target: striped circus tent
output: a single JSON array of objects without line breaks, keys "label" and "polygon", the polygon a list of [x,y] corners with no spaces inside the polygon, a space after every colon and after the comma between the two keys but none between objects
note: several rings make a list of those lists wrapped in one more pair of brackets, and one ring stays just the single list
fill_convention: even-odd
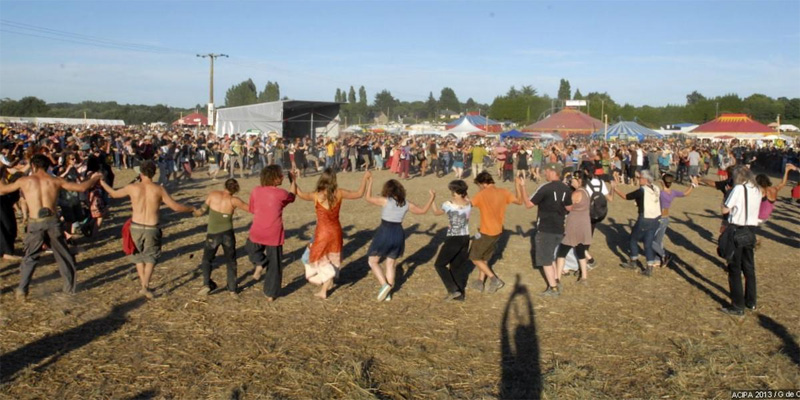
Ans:
[{"label": "striped circus tent", "polygon": [[641,141],[645,139],[660,139],[664,136],[657,132],[632,121],[623,121],[609,127],[606,133],[604,128],[592,134],[593,139],[617,140],[628,141]]}]

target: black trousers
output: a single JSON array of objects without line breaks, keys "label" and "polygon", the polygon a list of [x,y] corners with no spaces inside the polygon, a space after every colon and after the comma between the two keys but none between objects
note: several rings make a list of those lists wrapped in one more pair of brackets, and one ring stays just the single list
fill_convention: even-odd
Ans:
[{"label": "black trousers", "polygon": [[234,232],[233,230],[213,234],[207,234],[203,257],[200,267],[203,275],[203,286],[211,286],[211,278],[212,264],[216,257],[216,253],[221,245],[223,249],[223,258],[227,268],[227,289],[235,293],[237,290],[237,273],[236,246]]},{"label": "black trousers", "polygon": [[436,270],[449,293],[455,292],[459,291],[463,293],[463,289],[457,283],[461,273],[466,266],[468,260],[470,236],[447,236],[440,250],[434,265]]},{"label": "black trousers", "polygon": [[29,222],[27,229],[28,231],[23,241],[25,249],[25,254],[21,263],[21,280],[19,286],[20,291],[27,293],[31,280],[39,259],[43,252],[42,246],[47,243],[53,251],[53,255],[58,265],[59,271],[64,281],[63,290],[67,293],[74,293],[76,288],[76,264],[74,256],[69,251],[61,226],[55,216],[48,219]]},{"label": "black trousers", "polygon": [[263,292],[267,297],[276,298],[280,290],[282,282],[282,246],[269,246],[253,243],[248,239],[246,245],[249,259],[256,267],[260,266],[265,269],[264,286]]},{"label": "black trousers", "polygon": [[[732,306],[737,309],[743,309],[745,306],[752,307],[756,306],[757,297],[755,267],[754,260],[754,248],[750,246],[742,247],[735,247],[733,259],[728,265],[728,275]],[[742,274],[744,274],[745,282],[744,293],[742,283]],[[753,229],[750,227],[741,227],[738,229]]]}]

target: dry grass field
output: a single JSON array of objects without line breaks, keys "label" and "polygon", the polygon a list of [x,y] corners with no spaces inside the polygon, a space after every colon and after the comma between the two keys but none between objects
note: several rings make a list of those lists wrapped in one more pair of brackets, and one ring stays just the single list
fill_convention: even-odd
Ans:
[{"label": "dry grass field", "polygon": [[[0,397],[12,399],[407,399],[482,399],[505,398],[586,399],[665,399],[730,398],[731,389],[800,389],[800,295],[799,206],[788,201],[788,187],[769,221],[762,225],[756,258],[760,310],[735,319],[717,311],[728,299],[727,276],[715,252],[721,194],[703,186],[686,199],[677,199],[672,208],[673,217],[665,244],[677,256],[670,266],[657,270],[651,279],[620,267],[636,210],[633,203],[614,199],[607,219],[595,234],[592,252],[602,266],[590,272],[590,286],[576,285],[573,277],[565,277],[565,292],[559,299],[538,296],[545,286],[539,272],[531,267],[531,233],[536,211],[510,205],[495,269],[507,286],[494,294],[467,293],[465,302],[442,302],[445,290],[432,265],[446,231],[446,217],[408,215],[404,224],[407,236],[406,253],[399,263],[397,290],[391,302],[375,302],[378,284],[369,271],[365,256],[381,210],[361,200],[345,202],[340,215],[344,233],[344,269],[329,299],[314,299],[299,257],[314,231],[314,204],[300,200],[286,209],[285,267],[281,297],[271,304],[265,301],[244,250],[250,215],[235,217],[241,294],[236,298],[222,291],[203,297],[197,296],[202,280],[198,272],[207,220],[163,210],[164,255],[154,274],[155,301],[139,297],[133,270],[121,251],[119,231],[130,211],[126,200],[112,203],[112,217],[99,236],[80,242],[78,293],[70,297],[60,294],[61,280],[52,256],[45,257],[35,274],[28,303],[15,301],[13,291],[19,280],[18,263],[0,263],[0,369]],[[422,205],[430,188],[437,190],[439,204],[447,197],[446,178],[426,177],[404,181],[411,201]],[[222,188],[222,181],[210,182],[201,171],[199,180],[172,189],[178,200],[199,206],[208,190]],[[361,174],[339,174],[341,187],[356,189]],[[240,179],[245,200],[257,178]],[[224,287],[225,266],[214,269],[213,278]],[[310,189],[317,178],[301,178],[301,188]],[[117,184],[132,180],[132,172],[119,173]],[[389,172],[377,172],[376,187],[390,177]],[[471,222],[473,233],[478,222],[477,210]]]}]

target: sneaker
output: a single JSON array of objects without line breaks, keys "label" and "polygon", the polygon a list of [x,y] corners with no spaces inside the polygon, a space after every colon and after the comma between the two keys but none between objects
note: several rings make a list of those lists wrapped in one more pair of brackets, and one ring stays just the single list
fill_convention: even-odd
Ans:
[{"label": "sneaker", "polygon": [[664,267],[668,265],[672,260],[673,259],[673,255],[671,253],[665,252],[665,255],[662,260],[661,266]]},{"label": "sneaker", "polygon": [[392,287],[388,284],[384,284],[379,291],[378,295],[377,296],[377,301],[384,301],[390,293]]},{"label": "sneaker", "polygon": [[392,296],[391,293],[387,295],[384,301],[386,302],[390,302],[392,300]]},{"label": "sneaker", "polygon": [[629,260],[629,261],[621,263],[620,266],[625,269],[641,269],[640,264],[638,260]]},{"label": "sneaker", "polygon": [[484,282],[476,279],[470,283],[470,289],[479,292],[483,292],[485,287]]},{"label": "sneaker", "polygon": [[546,297],[557,297],[561,294],[554,288],[550,287],[548,287],[545,291],[541,293],[541,296]]},{"label": "sneaker", "polygon": [[753,312],[757,311],[757,305],[754,305],[750,306],[746,306],[746,310]]},{"label": "sneaker", "polygon": [[198,295],[203,296],[207,295],[216,290],[217,286],[215,282],[211,281],[208,286],[204,286],[198,291]]},{"label": "sneaker", "polygon": [[720,311],[726,314],[733,316],[743,316],[744,314],[744,310],[733,307],[721,307]]},{"label": "sneaker", "polygon": [[640,273],[645,276],[647,277],[651,277],[652,275],[653,267],[652,265],[648,265],[642,270],[640,270]]},{"label": "sneaker", "polygon": [[459,291],[453,291],[455,292],[450,292],[445,296],[444,301],[449,301],[454,300],[458,298],[463,296],[463,294]]},{"label": "sneaker", "polygon": [[563,292],[563,286],[561,280],[559,280],[561,279],[557,280],[557,284],[556,289],[558,292],[559,293]]},{"label": "sneaker", "polygon": [[501,280],[495,276],[489,280],[488,291],[490,293],[494,293],[496,292],[503,287],[504,287],[505,283]]}]

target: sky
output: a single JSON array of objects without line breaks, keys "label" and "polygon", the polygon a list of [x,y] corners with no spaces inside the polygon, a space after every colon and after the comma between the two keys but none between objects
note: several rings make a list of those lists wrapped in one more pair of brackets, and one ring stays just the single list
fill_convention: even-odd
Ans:
[{"label": "sky", "polygon": [[560,79],[568,79],[574,92],[607,92],[617,103],[658,106],[686,103],[686,94],[696,90],[708,97],[737,92],[742,98],[758,92],[773,97],[800,97],[800,0],[786,1],[472,1],[323,1],[262,2],[114,1],[0,1],[0,98],[16,99],[32,95],[50,102],[110,101],[190,107],[209,102],[209,60],[196,57],[197,53],[222,53],[230,55],[215,62],[215,104],[222,106],[227,88],[251,77],[261,91],[268,81],[279,82],[282,95],[293,99],[333,101],[336,89],[365,86],[371,103],[376,92],[386,89],[402,101],[426,100],[431,91],[437,99],[443,87],[451,87],[462,102],[470,98],[489,105],[496,96],[506,93],[511,86],[532,85],[540,93],[556,96]]}]

